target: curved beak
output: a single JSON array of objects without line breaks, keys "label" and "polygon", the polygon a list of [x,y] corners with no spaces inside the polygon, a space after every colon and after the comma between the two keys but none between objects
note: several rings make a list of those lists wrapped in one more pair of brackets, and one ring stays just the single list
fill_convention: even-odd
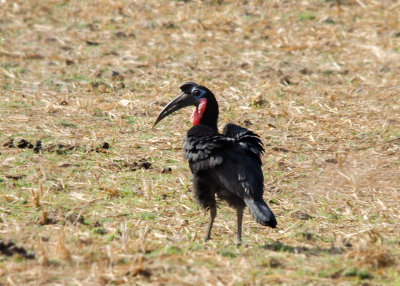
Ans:
[{"label": "curved beak", "polygon": [[176,98],[164,107],[163,109],[158,116],[153,126],[154,126],[164,118],[176,111],[185,107],[194,105],[195,106],[199,105],[198,104],[196,98],[190,95],[183,92]]}]

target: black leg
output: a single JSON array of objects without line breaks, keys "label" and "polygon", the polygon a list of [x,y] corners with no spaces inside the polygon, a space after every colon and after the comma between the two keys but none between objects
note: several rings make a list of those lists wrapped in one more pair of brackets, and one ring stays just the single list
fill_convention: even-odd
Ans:
[{"label": "black leg", "polygon": [[242,236],[241,238],[242,230],[242,224],[243,212],[244,208],[240,207],[239,207],[236,209],[237,213],[237,245],[241,245],[242,243]]},{"label": "black leg", "polygon": [[209,240],[211,237],[210,235],[214,220],[215,220],[217,210],[215,205],[210,207],[210,219],[207,230],[205,238],[205,241]]}]

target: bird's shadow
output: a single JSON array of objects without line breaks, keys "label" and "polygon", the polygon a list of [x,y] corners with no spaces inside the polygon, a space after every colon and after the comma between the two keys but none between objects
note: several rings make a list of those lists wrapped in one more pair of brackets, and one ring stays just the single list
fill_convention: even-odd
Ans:
[{"label": "bird's shadow", "polygon": [[303,246],[291,246],[283,243],[279,241],[275,241],[275,242],[261,246],[261,248],[277,252],[302,253],[300,254],[312,255],[329,254],[333,255],[338,254],[342,254],[345,252],[342,248],[338,247],[322,248],[318,247],[314,248],[311,248]]}]

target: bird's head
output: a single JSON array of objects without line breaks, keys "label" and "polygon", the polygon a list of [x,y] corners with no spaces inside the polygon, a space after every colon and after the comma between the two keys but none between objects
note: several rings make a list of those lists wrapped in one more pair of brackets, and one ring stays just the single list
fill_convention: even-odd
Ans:
[{"label": "bird's head", "polygon": [[156,120],[155,125],[164,118],[176,111],[185,107],[190,106],[194,106],[196,107],[191,117],[191,121],[193,126],[199,124],[199,123],[209,125],[216,128],[217,119],[218,115],[218,105],[215,98],[213,94],[210,90],[205,87],[193,82],[186,82],[180,85],[182,93],[163,108]]}]

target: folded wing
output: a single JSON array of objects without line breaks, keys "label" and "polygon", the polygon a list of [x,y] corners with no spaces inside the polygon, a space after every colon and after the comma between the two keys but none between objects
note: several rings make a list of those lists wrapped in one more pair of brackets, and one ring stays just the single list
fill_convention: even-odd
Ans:
[{"label": "folded wing", "polygon": [[189,130],[184,139],[184,156],[189,162],[190,167],[193,173],[198,173],[204,171],[209,171],[213,178],[219,182],[221,186],[242,198],[248,197],[257,199],[262,198],[263,188],[263,176],[261,168],[261,160],[260,156],[264,150],[258,135],[246,129],[233,124],[229,124],[225,126],[223,134],[219,134],[210,128],[201,125],[195,126]]}]

